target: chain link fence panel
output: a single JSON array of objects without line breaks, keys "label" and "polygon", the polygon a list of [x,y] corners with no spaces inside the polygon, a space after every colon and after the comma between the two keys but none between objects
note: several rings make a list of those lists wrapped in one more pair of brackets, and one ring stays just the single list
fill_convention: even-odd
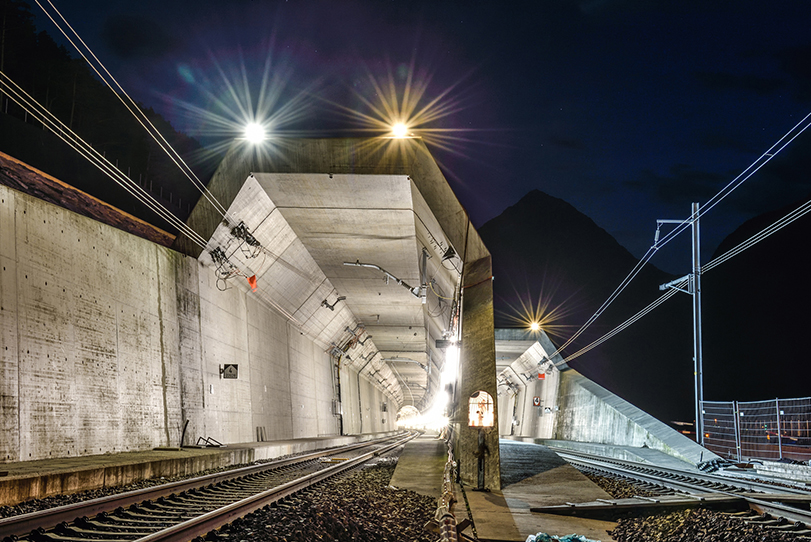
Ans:
[{"label": "chain link fence panel", "polygon": [[702,415],[705,447],[722,457],[739,461],[750,459],[810,461],[811,457],[811,398],[797,398],[747,402],[718,402],[708,401],[702,402]]}]

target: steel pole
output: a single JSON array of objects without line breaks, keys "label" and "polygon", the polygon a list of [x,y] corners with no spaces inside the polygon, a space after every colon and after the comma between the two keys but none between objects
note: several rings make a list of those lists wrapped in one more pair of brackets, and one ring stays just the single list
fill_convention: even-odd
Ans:
[{"label": "steel pole", "polygon": [[693,293],[694,345],[694,364],[697,442],[704,446],[703,421],[701,417],[701,405],[703,401],[703,378],[702,345],[701,303],[700,266],[700,243],[699,220],[699,203],[692,203],[692,254],[693,276]]},{"label": "steel pole", "polygon": [[741,447],[742,443],[740,431],[740,415],[738,409],[738,405],[737,401],[733,401],[733,425],[735,434],[736,450],[736,457],[739,464],[742,460],[741,451]]},{"label": "steel pole", "polygon": [[783,458],[782,451],[782,444],[781,427],[780,414],[779,401],[779,397],[775,401],[777,420],[778,447],[779,455],[780,460]]}]

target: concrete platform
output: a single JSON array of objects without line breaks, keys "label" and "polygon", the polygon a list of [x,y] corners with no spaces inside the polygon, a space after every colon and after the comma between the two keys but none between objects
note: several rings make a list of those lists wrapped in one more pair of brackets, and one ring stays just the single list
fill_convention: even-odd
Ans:
[{"label": "concrete platform", "polygon": [[0,464],[0,505],[10,505],[29,500],[42,498],[53,495],[75,493],[86,490],[119,486],[151,478],[186,476],[210,469],[281,457],[287,455],[362,442],[387,436],[394,433],[380,433],[351,436],[314,438],[267,442],[257,442],[230,444],[226,447],[159,449],[146,451],[41,460]]},{"label": "concrete platform", "polygon": [[[478,537],[483,540],[510,541],[524,541],[529,535],[543,532],[553,535],[579,534],[594,540],[611,541],[606,531],[614,528],[616,524],[611,522],[533,513],[528,509],[535,506],[591,501],[600,498],[606,499],[610,496],[546,447],[541,445],[500,440],[502,489],[480,492],[468,486],[456,488],[457,503],[453,510],[459,522],[468,515],[465,496]],[[432,437],[423,436],[407,444],[391,482],[393,486],[436,498],[440,497],[446,449],[444,443]],[[470,535],[473,529],[469,527],[464,533]]]}]

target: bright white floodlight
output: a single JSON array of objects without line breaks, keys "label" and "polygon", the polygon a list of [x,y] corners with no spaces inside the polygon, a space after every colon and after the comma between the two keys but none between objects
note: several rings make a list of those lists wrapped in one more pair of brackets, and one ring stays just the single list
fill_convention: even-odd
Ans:
[{"label": "bright white floodlight", "polygon": [[259,124],[255,123],[251,123],[246,126],[245,131],[245,139],[252,143],[258,143],[262,141],[266,138],[265,131],[264,127]]},{"label": "bright white floodlight", "polygon": [[404,138],[408,136],[408,127],[403,123],[397,123],[392,126],[392,135],[396,138]]}]

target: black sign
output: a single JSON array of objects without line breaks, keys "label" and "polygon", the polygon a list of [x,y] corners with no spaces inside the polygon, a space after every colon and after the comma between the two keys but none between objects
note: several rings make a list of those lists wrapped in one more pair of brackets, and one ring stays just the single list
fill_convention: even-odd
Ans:
[{"label": "black sign", "polygon": [[238,379],[238,364],[225,364],[222,371],[222,375],[223,379]]}]

